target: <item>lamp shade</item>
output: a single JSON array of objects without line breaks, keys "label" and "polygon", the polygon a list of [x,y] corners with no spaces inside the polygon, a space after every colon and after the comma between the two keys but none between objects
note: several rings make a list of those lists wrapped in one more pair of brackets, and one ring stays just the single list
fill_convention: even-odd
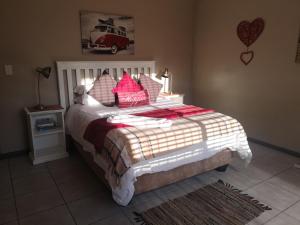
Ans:
[{"label": "lamp shade", "polygon": [[165,68],[164,72],[160,75],[162,76],[160,77],[169,78],[169,75],[168,68]]},{"label": "lamp shade", "polygon": [[36,70],[36,72],[42,75],[46,78],[48,79],[50,77],[51,71],[51,67],[38,67]]}]

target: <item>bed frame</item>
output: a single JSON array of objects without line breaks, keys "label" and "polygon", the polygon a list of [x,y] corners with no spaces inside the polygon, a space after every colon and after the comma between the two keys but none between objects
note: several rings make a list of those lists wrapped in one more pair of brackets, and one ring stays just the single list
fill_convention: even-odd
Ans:
[{"label": "bed frame", "polygon": [[[74,104],[73,90],[75,86],[80,84],[88,86],[92,84],[99,74],[102,74],[103,70],[108,70],[118,81],[124,70],[125,70],[134,77],[138,77],[138,73],[143,73],[155,79],[155,61],[99,61],[73,62],[67,61],[69,62],[57,62],[57,66],[58,82],[60,98],[60,104],[66,111],[70,105]],[[207,159],[197,162],[178,167],[168,171],[164,171],[152,174],[145,174],[137,178],[135,185],[135,194],[137,194],[152,190],[196,175],[214,169],[224,169],[231,162],[233,155],[229,149],[226,149],[221,152]],[[71,139],[70,139],[76,148],[80,153],[93,171],[97,174],[100,179],[107,184],[104,176],[104,172],[94,161],[91,154],[83,150],[82,146]]]}]

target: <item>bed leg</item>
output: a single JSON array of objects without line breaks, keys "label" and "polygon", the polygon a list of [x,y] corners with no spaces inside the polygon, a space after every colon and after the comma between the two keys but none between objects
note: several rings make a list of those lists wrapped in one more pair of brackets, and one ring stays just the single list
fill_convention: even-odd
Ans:
[{"label": "bed leg", "polygon": [[227,169],[229,165],[227,164],[223,166],[221,166],[215,169],[216,171],[221,172],[225,172]]}]

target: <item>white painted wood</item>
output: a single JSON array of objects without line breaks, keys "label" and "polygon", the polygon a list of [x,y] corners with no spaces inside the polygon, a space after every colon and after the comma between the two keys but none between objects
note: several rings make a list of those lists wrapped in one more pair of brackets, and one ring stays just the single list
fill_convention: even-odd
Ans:
[{"label": "white painted wood", "polygon": [[[69,156],[66,151],[66,147],[64,121],[64,109],[51,110],[47,110],[32,112],[25,108],[25,110],[27,117],[27,121],[30,145],[30,150],[29,157],[31,158],[33,165],[57,159]],[[56,121],[57,127],[53,129],[41,131],[36,129],[36,121],[42,118],[52,118]]]},{"label": "white painted wood", "polygon": [[[63,71],[69,71],[76,70],[76,77],[77,85],[83,83],[86,85],[90,85],[90,83],[86,82],[81,82],[80,70],[84,70],[85,74],[85,81],[89,78],[93,78],[89,76],[89,70],[92,69],[94,73],[94,71],[100,69],[102,74],[105,69],[109,69],[110,74],[113,73],[114,68],[117,72],[117,77],[120,78],[123,72],[123,69],[127,70],[127,68],[134,68],[130,73],[135,73],[136,69],[138,70],[138,74],[142,72],[142,70],[148,71],[150,68],[150,71],[155,71],[155,61],[60,61],[56,62],[58,74],[59,91],[60,97],[60,103],[63,108],[67,109],[68,105],[66,103],[66,97],[65,93],[67,92],[68,103],[72,106],[74,97],[73,96],[73,88],[69,88],[72,84],[73,86],[72,79],[66,79],[63,77],[65,76]],[[67,86],[69,90],[65,90]],[[65,85],[65,79],[67,82]],[[71,77],[72,78],[72,74]]]},{"label": "white painted wood", "polygon": [[58,82],[59,92],[60,100],[60,104],[65,110],[66,108],[66,100],[65,95],[64,76],[64,72],[63,68],[59,68],[57,69],[58,73],[57,72],[58,76]]},{"label": "white painted wood", "polygon": [[93,75],[92,73],[93,79],[94,82],[97,78],[98,74],[98,69],[96,68],[93,69]]},{"label": "white painted wood", "polygon": [[67,80],[68,94],[68,98],[69,102],[73,102],[73,84],[72,73],[71,69],[67,69]]},{"label": "white painted wood", "polygon": [[77,84],[76,83],[77,86],[81,85],[81,78],[80,69],[76,68],[78,69],[75,69],[76,82]]}]

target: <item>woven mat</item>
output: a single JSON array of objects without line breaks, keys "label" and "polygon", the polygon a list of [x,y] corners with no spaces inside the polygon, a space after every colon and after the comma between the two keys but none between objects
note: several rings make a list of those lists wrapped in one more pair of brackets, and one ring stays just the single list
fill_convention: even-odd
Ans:
[{"label": "woven mat", "polygon": [[206,186],[184,196],[166,202],[156,207],[152,208],[140,213],[135,212],[136,218],[136,222],[140,222],[140,224],[149,225],[244,225],[257,217],[266,210],[271,210],[271,208],[260,203],[252,197],[246,194],[241,193],[241,191],[228,184],[227,184],[220,180],[217,182]]}]

